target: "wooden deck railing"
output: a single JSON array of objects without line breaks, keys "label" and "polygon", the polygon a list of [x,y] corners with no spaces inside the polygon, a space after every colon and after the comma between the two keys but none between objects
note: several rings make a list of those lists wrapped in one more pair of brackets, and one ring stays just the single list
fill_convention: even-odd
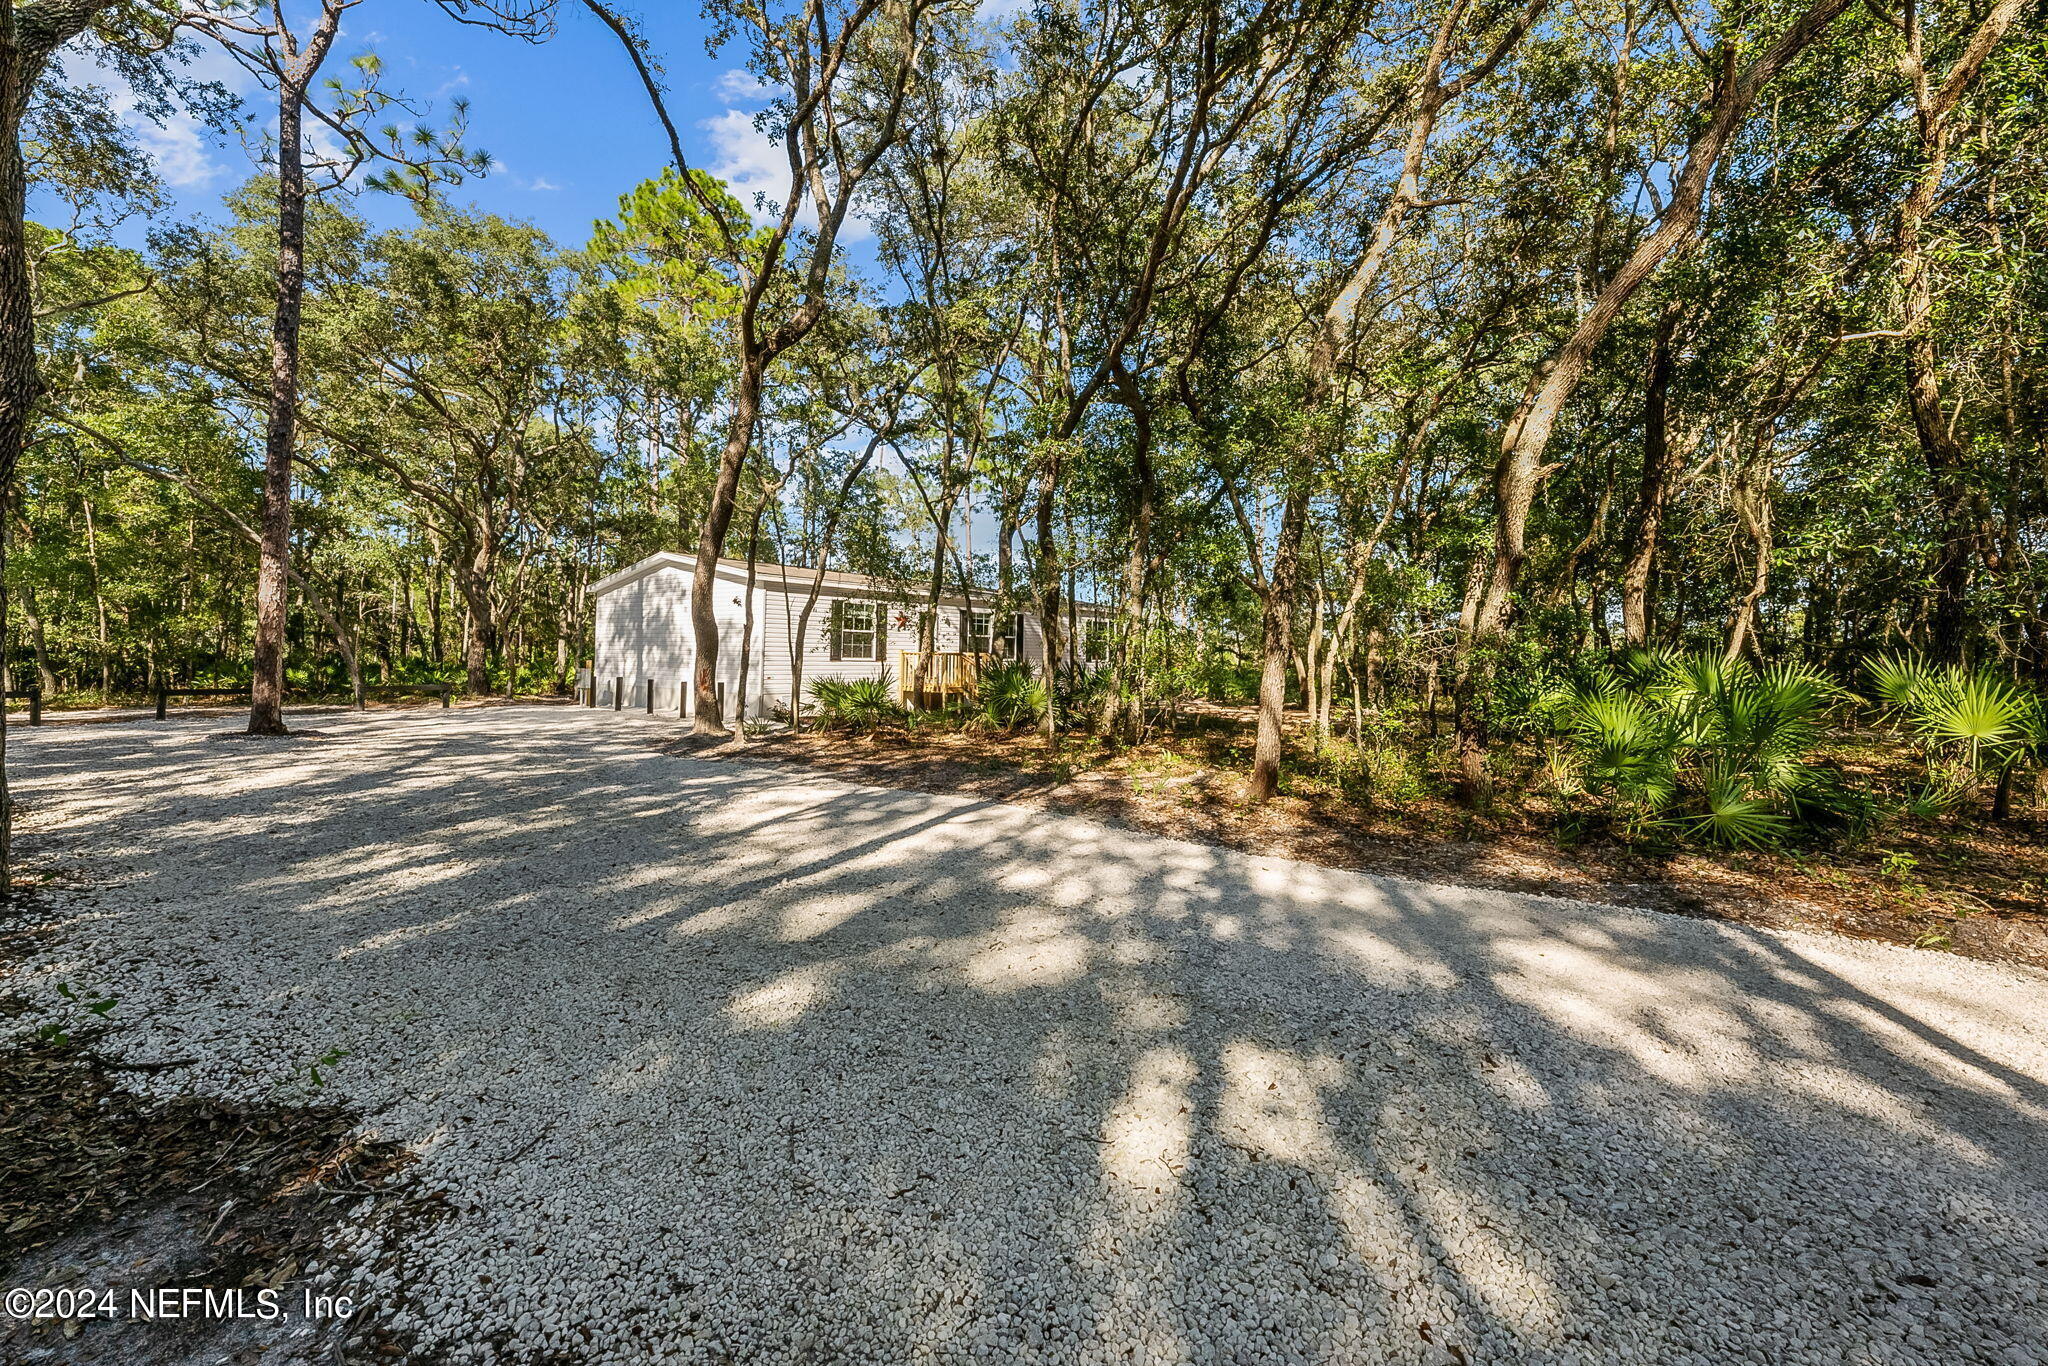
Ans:
[{"label": "wooden deck railing", "polygon": [[[971,695],[977,685],[980,670],[988,655],[960,652],[934,652],[928,655],[916,650],[899,650],[898,670],[899,702],[920,707],[943,706],[950,700]],[[921,664],[925,667],[921,679],[918,672]]]}]

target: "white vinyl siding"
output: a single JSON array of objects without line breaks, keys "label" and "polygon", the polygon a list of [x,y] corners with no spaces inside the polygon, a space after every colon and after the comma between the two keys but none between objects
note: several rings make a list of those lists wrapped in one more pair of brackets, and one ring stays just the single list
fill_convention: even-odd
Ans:
[{"label": "white vinyl siding", "polygon": [[[797,643],[798,620],[813,579],[809,570],[763,567],[756,579],[754,637],[749,664],[749,717],[761,718],[788,706],[793,689],[792,644],[801,645],[804,687],[817,678],[859,679],[886,676],[900,683],[901,652],[917,649],[916,623],[923,608],[876,592],[826,584]],[[600,705],[609,707],[615,680],[623,678],[626,707],[644,707],[646,679],[655,679],[656,713],[676,716],[679,691],[690,676],[693,654],[689,612],[691,571],[682,556],[655,556],[619,574],[596,596],[594,669]],[[722,564],[715,582],[714,607],[720,634],[718,678],[725,686],[729,713],[735,695],[743,611],[744,569]],[[870,657],[832,659],[834,603],[854,604],[856,613],[871,613],[880,646],[863,634]],[[935,649],[946,653],[978,647],[966,611],[957,599],[938,609]],[[1043,637],[1034,613],[1021,614],[1022,658],[1042,669]],[[1014,626],[1010,617],[978,606],[974,613],[993,631],[996,651],[1010,655]]]},{"label": "white vinyl siding", "polygon": [[[648,681],[653,680],[655,711],[676,715],[694,664],[693,632],[690,621],[691,576],[685,571],[665,566],[596,597],[594,672],[600,705],[611,706],[613,690],[622,687],[625,708],[644,709]],[[719,636],[718,682],[724,686],[728,711],[736,698],[744,610],[743,583],[727,583],[722,576],[717,582],[713,601]],[[755,639],[749,669],[750,715],[759,716],[763,699],[763,608],[766,595],[756,591]]]}]

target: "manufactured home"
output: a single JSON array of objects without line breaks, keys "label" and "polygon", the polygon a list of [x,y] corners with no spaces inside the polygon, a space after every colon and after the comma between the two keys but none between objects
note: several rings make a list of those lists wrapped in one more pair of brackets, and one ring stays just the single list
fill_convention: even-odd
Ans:
[{"label": "manufactured home", "polygon": [[[940,702],[969,690],[983,660],[1021,659],[1043,670],[1044,634],[1038,615],[1030,610],[996,612],[989,593],[948,592],[939,597],[935,654],[924,670],[922,695],[910,692],[919,676],[919,620],[929,606],[929,593],[870,576],[798,566],[758,563],[754,570],[746,713],[750,718],[782,714],[791,704],[799,646],[805,689],[814,679],[888,679],[904,702]],[[618,571],[594,584],[596,619],[592,670],[595,705],[635,707],[687,715],[695,709],[688,684],[694,661],[690,609],[694,556],[663,551]],[[717,564],[714,601],[719,640],[716,685],[728,718],[738,691],[742,635],[748,624],[746,561],[722,559]],[[1075,605],[1072,635],[1083,665],[1107,659],[1109,616],[1095,605]],[[806,618],[805,608],[815,583],[818,595]]]}]

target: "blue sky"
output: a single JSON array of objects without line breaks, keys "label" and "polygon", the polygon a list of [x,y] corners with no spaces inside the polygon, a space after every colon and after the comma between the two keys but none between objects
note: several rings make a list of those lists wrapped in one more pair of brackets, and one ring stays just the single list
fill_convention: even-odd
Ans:
[{"label": "blue sky", "polygon": [[[451,198],[543,227],[562,247],[582,247],[594,220],[615,214],[620,196],[670,164],[667,140],[619,40],[572,1],[563,5],[559,33],[538,46],[456,22],[430,0],[365,0],[354,9],[327,70],[346,77],[349,58],[368,50],[382,57],[386,87],[423,103],[426,120],[439,123],[456,97],[470,100],[470,144],[493,154],[492,172],[451,192]],[[780,149],[752,126],[764,98],[737,48],[715,55],[705,52],[705,26],[695,3],[640,0],[645,31],[662,66],[669,108],[694,166],[720,174],[750,208],[758,190],[778,198],[788,184]],[[224,140],[186,118],[159,127],[137,116],[117,78],[70,54],[67,74],[112,87],[134,133],[155,159],[179,220],[219,220],[222,197],[256,171],[247,148],[234,136]],[[193,74],[221,81],[248,99],[261,127],[275,127],[272,98],[223,52],[203,46]],[[366,192],[356,202],[375,221],[397,224],[410,219],[409,206],[394,197]],[[873,267],[870,235],[856,217],[840,239],[855,270]],[[974,545],[993,545],[995,526],[986,510],[973,510]],[[982,0],[981,15],[994,20],[1016,12],[1021,0]],[[153,224],[128,223],[116,235],[138,247]]]},{"label": "blue sky", "polygon": [[[433,121],[446,118],[450,99],[470,100],[470,144],[490,152],[497,163],[491,173],[453,192],[497,214],[533,221],[568,246],[581,246],[594,219],[612,214],[620,195],[668,164],[665,138],[618,40],[576,5],[565,3],[557,36],[539,46],[455,22],[430,0],[364,0],[350,15],[329,70],[346,76],[348,58],[371,49],[384,60],[386,86],[426,103]],[[645,5],[645,29],[665,69],[671,109],[696,165],[725,176],[749,205],[757,188],[777,193],[775,148],[751,126],[761,99],[737,49],[716,59],[704,51],[705,24],[692,4]],[[218,216],[220,197],[253,172],[250,156],[238,140],[221,141],[186,119],[158,128],[131,114],[130,124],[156,159],[181,218]],[[269,97],[222,53],[206,50],[193,69],[261,102]],[[403,205],[366,194],[362,207],[379,219],[402,219]],[[113,83],[75,58],[66,65],[74,76]]]}]

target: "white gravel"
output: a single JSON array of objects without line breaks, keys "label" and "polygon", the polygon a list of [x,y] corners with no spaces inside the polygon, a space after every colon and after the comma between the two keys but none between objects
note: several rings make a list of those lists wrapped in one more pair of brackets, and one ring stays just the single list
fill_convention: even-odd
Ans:
[{"label": "white gravel", "polygon": [[63,896],[65,935],[13,985],[44,1004],[60,980],[118,996],[116,1046],[133,1059],[201,1058],[135,1084],[251,1098],[308,1094],[307,1065],[337,1049],[321,1098],[362,1107],[375,1133],[414,1145],[451,1213],[418,1231],[377,1211],[350,1229],[355,1261],[329,1271],[452,1362],[1641,1363],[2048,1363],[2048,977],[1941,955],[1596,906],[1395,881],[1144,836],[1042,811],[656,754],[675,723],[607,712],[521,708],[317,719],[327,738],[282,744],[221,739],[218,719],[13,732],[13,762],[42,847],[98,884]]}]

